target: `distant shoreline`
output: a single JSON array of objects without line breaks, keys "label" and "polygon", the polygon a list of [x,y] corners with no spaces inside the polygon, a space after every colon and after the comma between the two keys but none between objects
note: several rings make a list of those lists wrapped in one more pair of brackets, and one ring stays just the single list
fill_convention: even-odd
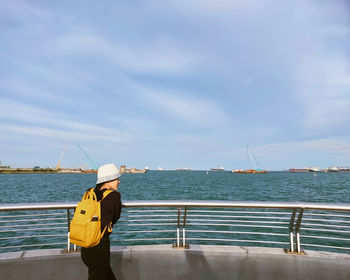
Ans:
[{"label": "distant shoreline", "polygon": [[84,171],[80,170],[69,170],[45,169],[19,168],[2,168],[4,169],[0,169],[0,174],[52,174],[79,173],[85,173]]}]

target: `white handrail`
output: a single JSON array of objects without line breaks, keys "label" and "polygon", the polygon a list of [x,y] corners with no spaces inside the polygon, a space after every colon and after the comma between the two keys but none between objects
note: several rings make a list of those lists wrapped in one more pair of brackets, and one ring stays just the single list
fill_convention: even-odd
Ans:
[{"label": "white handrail", "polygon": [[[248,201],[244,202],[238,201],[231,201],[185,200],[142,200],[138,201],[124,201],[122,206],[128,208],[133,207],[217,207],[240,208],[257,208],[290,209],[304,209],[323,210],[346,211],[350,211],[350,204],[321,203],[307,202],[270,202]],[[55,209],[71,209],[76,208],[77,202],[52,202],[48,203],[31,203],[9,204],[0,204],[0,211],[40,210]]]}]

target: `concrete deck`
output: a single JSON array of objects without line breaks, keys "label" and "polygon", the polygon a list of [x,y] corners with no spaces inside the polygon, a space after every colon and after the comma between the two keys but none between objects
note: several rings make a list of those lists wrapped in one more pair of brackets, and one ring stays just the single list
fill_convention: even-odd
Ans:
[{"label": "concrete deck", "polygon": [[[112,247],[111,265],[118,280],[161,279],[205,279],[262,280],[317,279],[321,280],[328,279],[346,280],[350,279],[350,255],[311,251],[306,251],[306,255],[290,255],[285,253],[283,249],[252,247],[199,245],[192,245],[190,249],[173,249],[171,245],[152,245],[145,246]],[[0,254],[0,279],[8,280],[15,279],[48,279],[52,280],[61,279],[88,279],[87,270],[80,258],[80,253],[64,253],[56,249],[17,252]]]}]

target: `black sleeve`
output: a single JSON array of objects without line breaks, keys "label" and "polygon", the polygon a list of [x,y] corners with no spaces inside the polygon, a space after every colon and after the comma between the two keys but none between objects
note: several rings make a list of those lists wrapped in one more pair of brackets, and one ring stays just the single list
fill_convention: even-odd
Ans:
[{"label": "black sleeve", "polygon": [[113,225],[117,222],[120,217],[121,209],[122,209],[121,196],[119,192],[117,192],[113,191],[104,198],[101,203],[101,230],[112,221]]}]

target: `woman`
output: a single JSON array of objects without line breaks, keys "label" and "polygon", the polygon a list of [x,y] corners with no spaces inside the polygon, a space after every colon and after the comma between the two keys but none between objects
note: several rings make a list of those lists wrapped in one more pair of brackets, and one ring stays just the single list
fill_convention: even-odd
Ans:
[{"label": "woman", "polygon": [[[119,219],[122,206],[121,201],[121,196],[119,192],[117,192],[119,183],[119,178],[121,175],[117,167],[113,164],[107,164],[102,166],[98,169],[96,186],[94,189],[98,201],[101,201],[101,232],[103,232],[104,228],[110,225],[113,226]],[[90,248],[82,248],[81,255],[83,261],[88,268],[89,280],[111,280],[116,279],[110,265],[110,242],[109,235],[110,233],[107,229],[98,245]],[[103,198],[103,193],[107,190],[113,191]]]}]

